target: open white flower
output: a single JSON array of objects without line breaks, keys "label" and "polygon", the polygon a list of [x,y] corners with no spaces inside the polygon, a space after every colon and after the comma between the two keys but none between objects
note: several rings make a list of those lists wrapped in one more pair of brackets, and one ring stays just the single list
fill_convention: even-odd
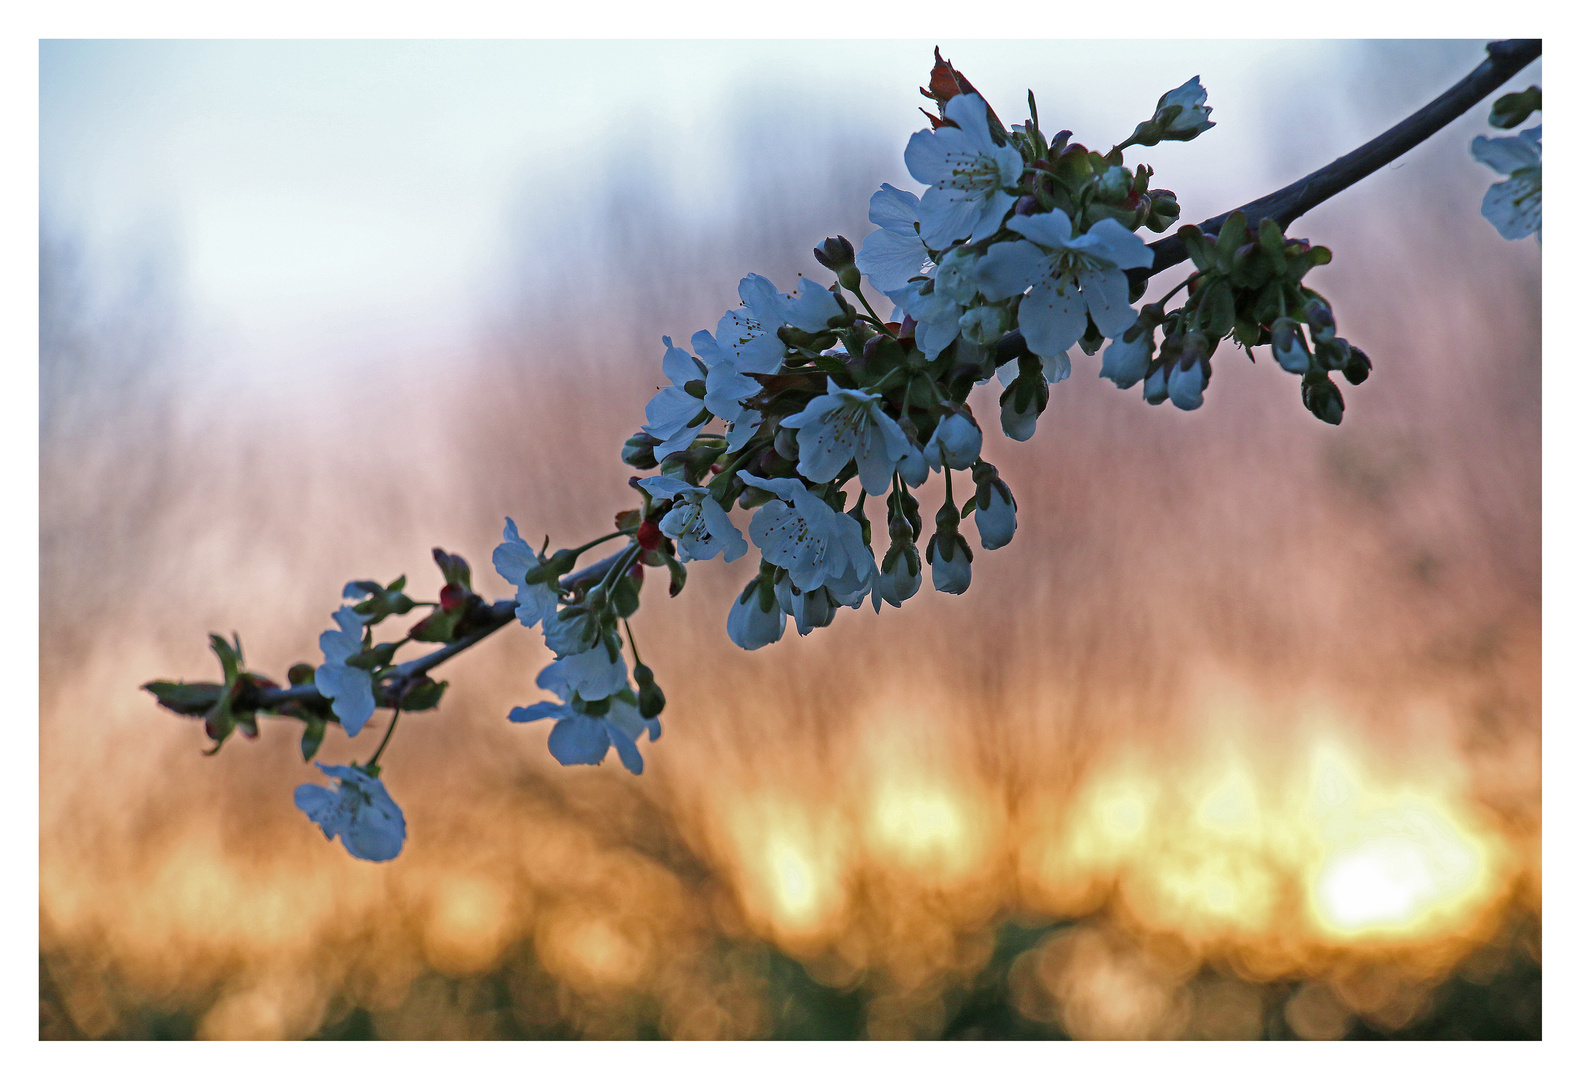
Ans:
[{"label": "open white flower", "polygon": [[[611,746],[615,748],[622,763],[632,774],[641,775],[644,765],[636,740],[646,732],[651,743],[661,735],[661,726],[657,719],[643,719],[636,705],[619,696],[595,704],[574,698],[567,703],[543,702],[530,706],[513,708],[508,716],[512,722],[523,723],[553,718],[556,722],[549,736],[548,747],[553,757],[563,765],[598,765],[604,761]],[[559,694],[540,677],[539,685]]]},{"label": "open white flower", "polygon": [[996,231],[1015,202],[1012,192],[1024,171],[1024,161],[1014,147],[997,145],[989,131],[986,102],[976,93],[953,96],[944,106],[943,117],[956,125],[915,132],[908,143],[904,157],[909,172],[918,181],[929,186],[919,202],[920,238],[933,250],[942,250],[955,241],[984,238]]},{"label": "open white flower", "polygon": [[538,686],[558,692],[567,701],[573,692],[588,701],[602,700],[628,687],[626,666],[622,655],[617,649],[613,659],[601,636],[593,646],[561,657],[544,668],[538,678]]},{"label": "open white flower", "polygon": [[1521,132],[1518,137],[1487,138],[1479,135],[1472,142],[1471,152],[1477,160],[1510,178],[1490,186],[1482,201],[1481,212],[1505,239],[1516,240],[1535,233],[1541,242],[1542,206],[1541,125]]},{"label": "open white flower", "polygon": [[919,233],[920,210],[918,197],[886,183],[870,199],[869,220],[880,228],[867,236],[856,258],[857,268],[886,296],[905,290],[912,277],[927,276],[933,267],[929,252]]},{"label": "open white flower", "polygon": [[667,335],[662,340],[666,348],[662,368],[671,385],[659,390],[646,406],[646,423],[643,430],[661,442],[654,449],[654,455],[660,462],[670,454],[688,449],[704,423],[704,401],[686,389],[689,383],[696,384],[706,379],[708,372],[704,365],[685,351],[675,346]]},{"label": "open white flower", "polygon": [[738,474],[744,482],[772,493],[777,497],[758,508],[749,527],[750,536],[769,564],[786,569],[797,588],[806,593],[828,582],[841,579],[853,564],[859,568],[872,563],[872,556],[862,539],[861,525],[848,515],[838,512],[809,491],[801,481],[793,478],[763,479],[743,471]]},{"label": "open white flower", "polygon": [[318,641],[326,661],[315,670],[314,683],[319,692],[331,700],[334,713],[349,737],[356,737],[375,710],[371,671],[349,665],[345,662],[362,651],[364,619],[349,606],[342,606],[332,615],[339,629],[322,632]]},{"label": "open white flower", "polygon": [[356,858],[377,862],[388,861],[398,855],[404,844],[406,826],[402,811],[389,795],[382,781],[353,766],[324,765],[315,763],[320,770],[338,782],[335,788],[303,783],[294,792],[294,804],[322,829],[326,839],[340,838],[347,851]]},{"label": "open white flower", "polygon": [[797,297],[779,293],[771,281],[761,275],[751,274],[742,280],[738,290],[743,306],[723,316],[717,325],[717,342],[726,355],[733,360],[739,373],[772,374],[778,370],[788,352],[777,334],[780,326],[791,325],[808,332],[821,332],[844,311],[829,289],[811,284]]},{"label": "open white flower", "polygon": [[963,315],[979,293],[976,269],[980,256],[957,247],[942,257],[931,282],[914,282],[891,297],[917,322],[915,337],[926,358],[934,359],[959,336]]},{"label": "open white flower", "polygon": [[761,424],[761,413],[745,407],[744,402],[761,391],[762,384],[741,372],[735,359],[725,353],[711,333],[701,330],[692,337],[692,347],[708,369],[703,402],[706,408],[727,423],[727,450],[732,453],[739,451]]},{"label": "open white flower", "polygon": [[691,485],[673,477],[657,476],[640,480],[638,485],[656,500],[674,499],[674,506],[659,522],[660,531],[675,540],[680,561],[709,560],[721,553],[728,564],[748,551],[747,541],[730,521],[724,509],[705,487]]},{"label": "open white flower", "polygon": [[991,300],[1002,300],[1029,290],[1019,303],[1018,322],[1028,344],[1039,356],[1052,356],[1070,348],[1086,333],[1088,313],[1104,337],[1117,337],[1135,323],[1137,316],[1128,303],[1128,283],[1124,270],[1152,266],[1153,254],[1144,242],[1113,219],[1103,219],[1081,236],[1073,236],[1069,216],[1056,209],[1047,213],[1014,217],[1008,226],[1029,239],[994,244],[976,266],[982,293]]},{"label": "open white flower", "polygon": [[527,574],[541,565],[542,561],[529,545],[521,539],[513,520],[507,517],[504,532],[504,541],[493,551],[493,563],[500,576],[516,587],[516,615],[524,626],[530,627],[554,614],[558,603],[558,595],[546,582],[530,583],[526,581]]},{"label": "open white flower", "polygon": [[896,467],[911,444],[894,418],[886,414],[882,395],[868,391],[838,387],[830,378],[827,393],[811,400],[802,411],[781,420],[781,427],[797,430],[798,472],[815,483],[830,483],[854,458],[863,488],[872,496],[886,492]]}]

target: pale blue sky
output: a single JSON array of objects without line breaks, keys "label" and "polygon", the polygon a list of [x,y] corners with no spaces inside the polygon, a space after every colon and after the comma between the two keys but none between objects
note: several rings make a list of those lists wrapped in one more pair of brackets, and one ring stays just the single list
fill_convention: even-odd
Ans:
[{"label": "pale blue sky", "polygon": [[[562,217],[590,211],[582,198],[620,159],[619,139],[635,133],[666,152],[669,197],[677,214],[705,214],[740,177],[730,149],[741,124],[828,124],[869,132],[895,161],[893,183],[908,184],[900,157],[907,135],[922,123],[916,86],[926,77],[933,42],[320,42],[84,41],[41,45],[41,199],[46,218],[104,256],[150,242],[165,245],[181,269],[189,313],[230,356],[320,363],[368,349],[440,347],[466,338],[510,260],[510,244],[523,224],[550,228]],[[944,42],[940,44],[1008,119],[1020,119],[1028,85],[1037,90],[1045,127],[1069,126],[1095,147],[1124,137],[1163,92],[1200,73],[1221,125],[1195,144],[1156,147],[1148,158],[1204,216],[1326,161],[1362,135],[1348,119],[1310,110],[1274,176],[1263,143],[1294,101],[1318,98],[1346,46],[1328,42]]]}]

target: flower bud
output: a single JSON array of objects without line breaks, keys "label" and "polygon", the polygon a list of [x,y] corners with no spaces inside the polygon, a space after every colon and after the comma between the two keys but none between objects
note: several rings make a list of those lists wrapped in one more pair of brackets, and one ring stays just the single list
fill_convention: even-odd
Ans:
[{"label": "flower bud", "polygon": [[1011,328],[1011,317],[1005,308],[995,305],[986,305],[968,309],[962,316],[959,323],[961,335],[966,341],[988,347],[998,342]]},{"label": "flower bud", "polygon": [[1322,298],[1314,296],[1307,301],[1304,310],[1305,321],[1310,328],[1312,338],[1315,342],[1324,343],[1333,341],[1335,334],[1335,323],[1331,309]]},{"label": "flower bud", "polygon": [[1023,195],[1016,200],[1013,209],[1015,215],[1024,216],[1038,213],[1041,208],[1036,197],[1032,195]]},{"label": "flower bud", "polygon": [[933,584],[936,591],[956,595],[964,593],[970,586],[972,554],[968,544],[958,533],[941,531],[931,538],[928,545],[928,555]]},{"label": "flower bud", "polygon": [[1303,404],[1313,415],[1326,423],[1337,425],[1341,422],[1344,408],[1343,399],[1338,388],[1333,385],[1328,374],[1310,370],[1303,378],[1302,395]]},{"label": "flower bud", "polygon": [[885,557],[881,566],[879,580],[874,590],[874,602],[875,610],[882,606],[881,601],[897,608],[906,600],[915,595],[921,584],[921,557],[914,544],[894,544]]},{"label": "flower bud", "polygon": [[634,666],[634,675],[638,690],[638,704],[639,714],[645,719],[651,719],[658,716],[665,709],[666,697],[656,683],[651,669],[644,664],[639,663]]},{"label": "flower bud", "polygon": [[1166,386],[1168,397],[1176,407],[1186,411],[1194,410],[1202,405],[1202,394],[1211,376],[1209,361],[1210,348],[1206,337],[1199,331],[1190,331],[1186,336],[1186,344],[1180,360],[1166,375]]},{"label": "flower bud", "polygon": [[734,643],[745,650],[752,651],[779,640],[785,628],[785,615],[774,596],[772,584],[761,575],[749,584],[732,607],[727,620],[727,634]]},{"label": "flower bud", "polygon": [[1296,374],[1305,374],[1311,366],[1311,358],[1299,323],[1291,317],[1281,317],[1272,324],[1272,350],[1275,359],[1285,371]]},{"label": "flower bud", "polygon": [[1123,203],[1131,193],[1132,177],[1129,171],[1119,164],[1109,167],[1099,174],[1096,189],[1096,196],[1100,201],[1113,204]]},{"label": "flower bud", "polygon": [[1365,381],[1370,373],[1372,366],[1370,359],[1361,349],[1352,345],[1349,351],[1349,356],[1343,370],[1344,377],[1353,385],[1358,385]]},{"label": "flower bud", "polygon": [[1190,81],[1160,97],[1152,123],[1158,127],[1160,139],[1174,141],[1189,141],[1215,125],[1208,117],[1212,109],[1206,105],[1207,93],[1200,83],[1200,76],[1194,76]]},{"label": "flower bud", "polygon": [[1154,351],[1154,328],[1140,320],[1113,340],[1104,353],[1100,377],[1109,378],[1121,389],[1127,389],[1145,377]]},{"label": "flower bud", "polygon": [[1144,399],[1148,404],[1155,405],[1160,404],[1168,398],[1167,377],[1169,366],[1164,364],[1159,364],[1150,371],[1144,382]]},{"label": "flower bud", "polygon": [[960,469],[969,468],[981,452],[982,434],[975,422],[966,411],[952,411],[941,420],[924,450],[925,460],[934,469],[945,468]]},{"label": "flower bud", "polygon": [[814,630],[831,624],[839,606],[830,595],[828,589],[823,586],[806,592],[796,589],[787,575],[775,587],[775,598],[781,609],[789,612],[795,623],[799,636],[806,636]]},{"label": "flower bud", "polygon": [[1174,192],[1166,189],[1152,189],[1147,193],[1151,203],[1146,222],[1146,227],[1155,232],[1163,232],[1172,226],[1179,220],[1181,209]]},{"label": "flower bud", "polygon": [[842,235],[828,237],[813,250],[815,258],[820,264],[838,275],[844,268],[855,265],[855,251],[850,241]]},{"label": "flower bud", "polygon": [[796,461],[798,457],[797,440],[797,430],[781,426],[777,429],[773,445],[776,453],[786,461]]},{"label": "flower bud", "polygon": [[1008,487],[998,476],[978,486],[974,516],[983,548],[987,550],[995,550],[1007,545],[1013,537],[1016,527],[1016,503]]}]

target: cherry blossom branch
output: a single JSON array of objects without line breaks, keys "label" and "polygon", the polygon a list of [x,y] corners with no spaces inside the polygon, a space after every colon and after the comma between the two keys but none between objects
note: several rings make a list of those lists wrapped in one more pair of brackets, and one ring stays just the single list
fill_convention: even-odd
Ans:
[{"label": "cherry blossom branch", "polygon": [[[517,607],[516,600],[504,599],[482,609],[472,619],[480,625],[455,641],[415,659],[391,668],[379,681],[386,685],[413,681],[482,641],[512,621]],[[240,694],[235,707],[242,711],[267,710],[291,703],[307,703],[328,706],[330,701],[313,684],[248,691]],[[569,589],[600,580],[629,551],[629,547],[563,577],[560,585]]]},{"label": "cherry blossom branch", "polygon": [[[1232,213],[1243,212],[1253,227],[1263,218],[1274,218],[1282,227],[1411,150],[1476,105],[1542,54],[1541,39],[1513,39],[1489,43],[1488,56],[1478,67],[1437,98],[1369,142],[1287,186],[1199,224],[1204,233],[1217,233]],[[1187,259],[1186,244],[1175,234],[1148,244],[1154,255],[1152,266],[1127,271],[1133,287]],[[1018,329],[1006,335],[997,348],[1001,358],[1019,354],[1024,342]]]},{"label": "cherry blossom branch", "polygon": [[[1437,98],[1374,139],[1286,187],[1237,208],[1252,225],[1264,218],[1273,218],[1286,228],[1298,217],[1408,152],[1470,109],[1542,54],[1541,39],[1491,42],[1487,47],[1488,57],[1476,69]],[[1174,235],[1148,245],[1154,252],[1153,268],[1131,271],[1144,279],[1187,259],[1186,244]],[[1205,232],[1217,233],[1233,210],[1203,222],[1199,227]]]}]

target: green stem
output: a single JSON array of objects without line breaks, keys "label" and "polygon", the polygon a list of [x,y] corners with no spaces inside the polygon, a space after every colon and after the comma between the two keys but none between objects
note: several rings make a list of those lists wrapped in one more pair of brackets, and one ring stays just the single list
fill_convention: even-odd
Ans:
[{"label": "green stem", "polygon": [[621,621],[632,649],[634,662],[638,665],[642,665],[642,661],[637,646],[634,635],[629,624],[629,620],[623,618]]},{"label": "green stem", "polygon": [[887,336],[895,336],[888,328],[887,324],[877,314],[866,297],[859,283],[857,288],[853,290],[863,307],[879,329]]},{"label": "green stem", "polygon": [[396,706],[390,724],[384,736],[374,754],[362,769],[367,770],[375,768],[379,760],[389,743],[401,715],[400,707]]},{"label": "green stem", "polygon": [[572,550],[575,556],[579,556],[597,545],[619,537],[632,535],[634,530],[618,530],[586,543]]}]

